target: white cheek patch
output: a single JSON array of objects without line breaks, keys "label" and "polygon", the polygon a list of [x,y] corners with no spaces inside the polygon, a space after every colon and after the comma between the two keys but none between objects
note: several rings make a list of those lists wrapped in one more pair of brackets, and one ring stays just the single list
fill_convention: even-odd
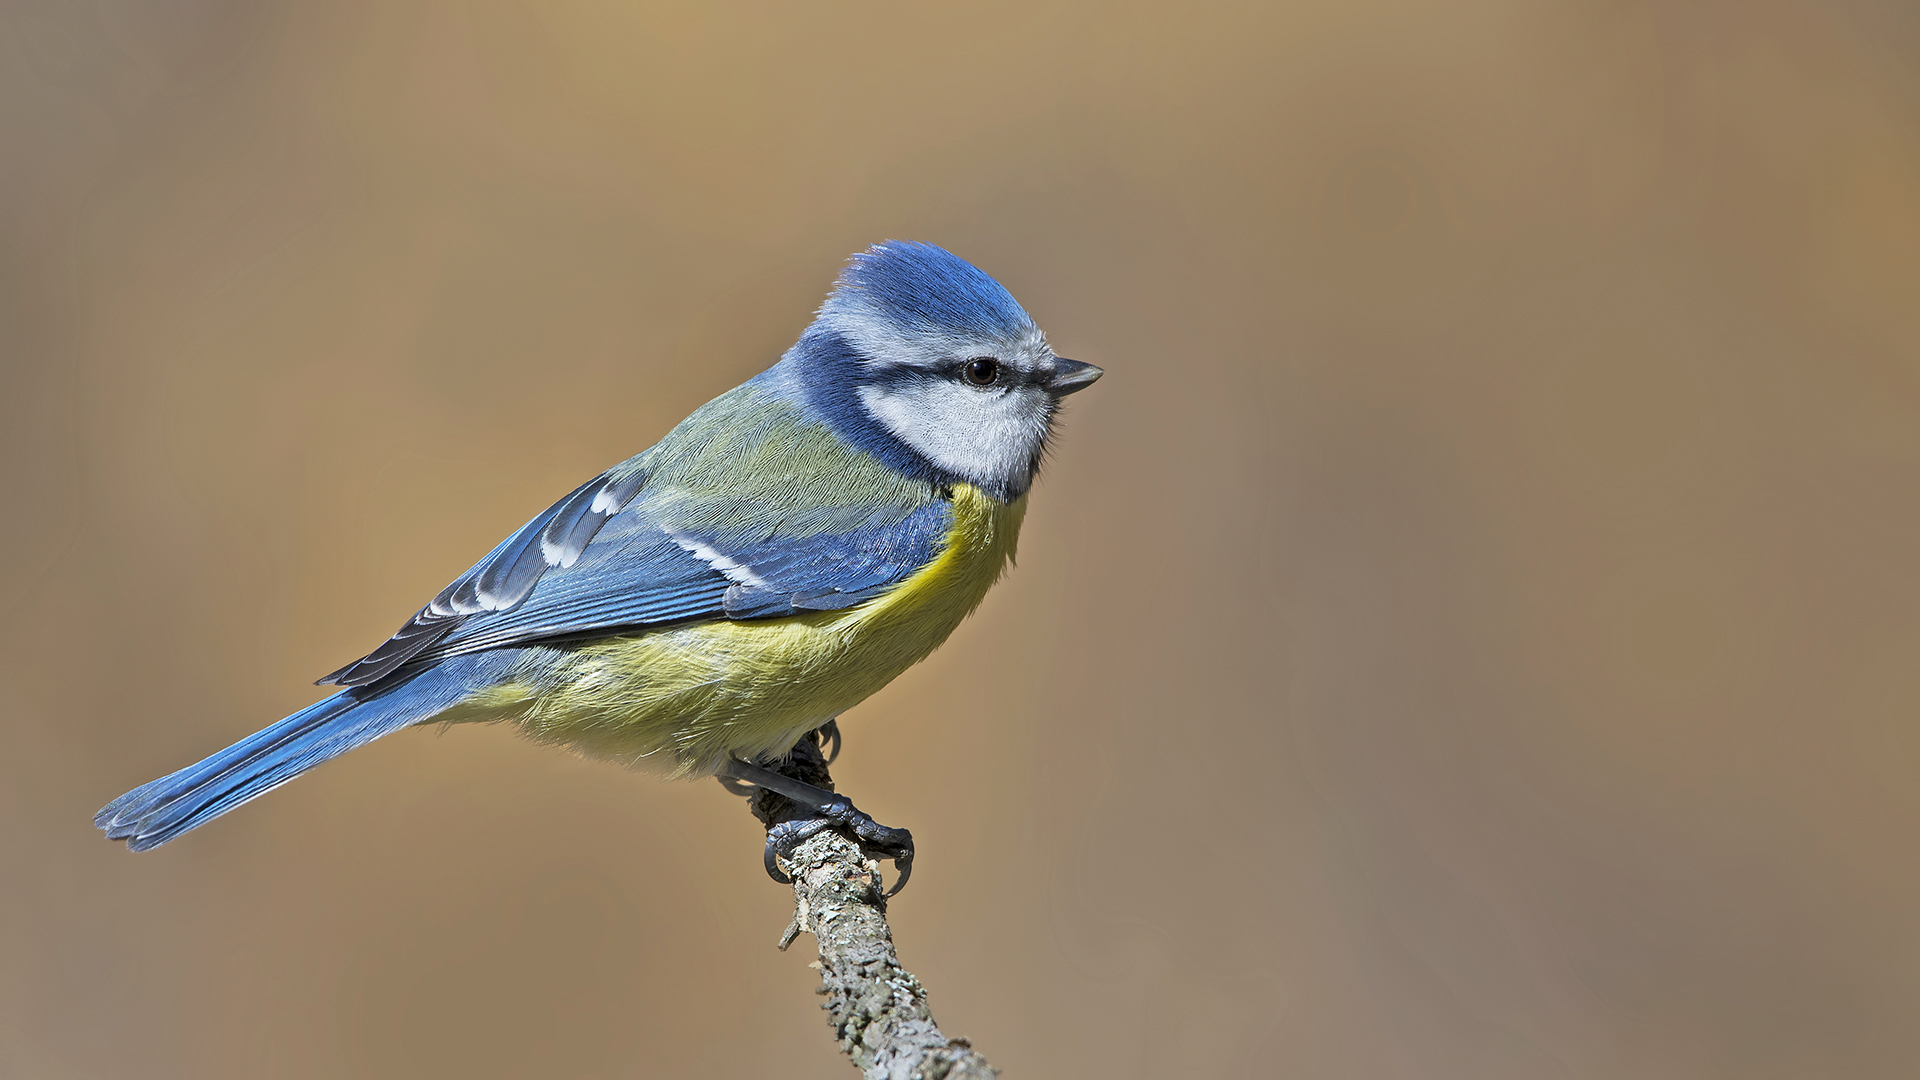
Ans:
[{"label": "white cheek patch", "polygon": [[1047,430],[1052,401],[1038,388],[1025,387],[1007,392],[986,392],[944,380],[925,380],[890,389],[867,384],[859,390],[867,410],[902,441],[941,468],[987,488],[1017,492],[1024,491]]}]

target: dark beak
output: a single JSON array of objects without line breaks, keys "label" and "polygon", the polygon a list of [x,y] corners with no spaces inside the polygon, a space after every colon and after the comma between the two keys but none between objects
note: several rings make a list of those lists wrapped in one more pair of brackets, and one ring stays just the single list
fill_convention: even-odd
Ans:
[{"label": "dark beak", "polygon": [[1045,384],[1046,391],[1057,398],[1074,393],[1091,385],[1104,374],[1103,369],[1091,364],[1063,358],[1055,358],[1055,373]]}]

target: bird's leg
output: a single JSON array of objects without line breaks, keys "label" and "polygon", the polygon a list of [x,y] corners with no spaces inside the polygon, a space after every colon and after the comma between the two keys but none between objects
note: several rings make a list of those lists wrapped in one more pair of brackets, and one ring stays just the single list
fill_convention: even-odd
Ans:
[{"label": "bird's leg", "polygon": [[[855,807],[845,796],[768,767],[732,759],[719,772],[724,784],[747,783],[780,797],[772,806],[762,799],[754,809],[769,826],[763,861],[770,877],[784,884],[792,880],[779,869],[777,858],[790,855],[801,842],[827,828],[837,828],[860,844],[863,849],[893,860],[900,877],[887,896],[897,895],[910,876],[914,847],[910,831],[883,826]],[[831,784],[819,746],[812,739],[801,739],[782,767]]]},{"label": "bird's leg", "polygon": [[[803,740],[811,740],[815,747],[830,747],[825,752],[824,765],[829,766],[836,760],[842,748],[842,737],[835,718],[831,718],[819,727],[803,736]],[[763,789],[752,782],[729,775],[724,771],[715,777],[722,787],[730,793],[741,797],[752,798]]]}]

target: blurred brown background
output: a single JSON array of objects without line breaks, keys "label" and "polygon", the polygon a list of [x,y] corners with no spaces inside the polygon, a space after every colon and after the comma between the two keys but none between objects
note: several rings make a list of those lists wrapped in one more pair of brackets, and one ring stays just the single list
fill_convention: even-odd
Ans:
[{"label": "blurred brown background", "polygon": [[761,875],[757,826],[715,784],[666,785],[480,729],[398,734],[151,855],[131,856],[90,829],[98,805],[315,699],[309,680],[367,649],[526,516],[772,360],[795,337],[848,253],[886,236],[942,243],[1006,281],[1062,350],[1111,373],[1075,405],[1028,522],[1019,569],[942,652],[848,717],[839,780],[882,820],[912,827],[924,853],[894,926],[949,1031],[971,1035],[1011,1077],[1847,1078],[1920,1075],[1920,501],[1920,14],[1898,2],[1094,4],[133,3],[8,3],[0,28],[0,1075],[11,1077],[841,1077],[803,954],[773,951],[791,899]]}]

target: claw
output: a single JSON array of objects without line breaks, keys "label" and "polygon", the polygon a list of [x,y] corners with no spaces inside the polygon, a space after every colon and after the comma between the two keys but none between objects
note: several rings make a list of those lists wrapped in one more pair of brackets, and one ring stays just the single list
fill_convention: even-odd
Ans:
[{"label": "claw", "polygon": [[832,718],[815,730],[814,734],[817,745],[830,746],[825,757],[826,764],[830,766],[837,759],[842,747],[842,737],[837,724],[837,718]]},{"label": "claw", "polygon": [[767,874],[779,884],[791,884],[793,879],[779,870],[777,857],[791,857],[793,851],[802,842],[831,826],[830,822],[821,818],[813,818],[782,822],[768,831],[767,840],[763,855],[763,861]]},{"label": "claw", "polygon": [[911,851],[906,856],[894,860],[894,866],[898,875],[897,879],[892,888],[885,893],[884,897],[889,899],[901,892],[909,880],[913,863]]},{"label": "claw", "polygon": [[737,796],[751,798],[759,789],[749,782],[724,775],[714,777],[726,791]]}]

